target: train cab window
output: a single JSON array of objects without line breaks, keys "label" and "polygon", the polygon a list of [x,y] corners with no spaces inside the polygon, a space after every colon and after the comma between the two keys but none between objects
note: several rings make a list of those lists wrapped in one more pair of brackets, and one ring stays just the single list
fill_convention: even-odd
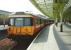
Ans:
[{"label": "train cab window", "polygon": [[26,18],[16,18],[15,21],[15,26],[31,26],[32,24],[32,18],[28,18],[24,17]]},{"label": "train cab window", "polygon": [[23,18],[16,18],[15,21],[15,26],[23,26]]},{"label": "train cab window", "polygon": [[10,21],[10,25],[14,25],[14,19],[11,18]]}]

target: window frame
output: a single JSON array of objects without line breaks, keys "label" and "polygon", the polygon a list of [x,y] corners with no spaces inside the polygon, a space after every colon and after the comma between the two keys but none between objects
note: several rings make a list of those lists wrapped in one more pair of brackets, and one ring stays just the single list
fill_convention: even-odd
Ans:
[{"label": "window frame", "polygon": [[[12,26],[16,26],[15,23],[16,18],[23,18],[23,21],[25,21],[25,19],[24,18],[30,18],[30,25],[24,25],[26,23],[24,22],[23,22],[23,26],[29,26],[33,26],[33,19],[34,18],[30,17],[13,17],[8,20],[10,21],[10,19],[13,19],[14,22],[13,25],[11,25],[11,23],[9,21],[10,25]],[[17,26],[19,27],[20,27],[22,26]]]}]

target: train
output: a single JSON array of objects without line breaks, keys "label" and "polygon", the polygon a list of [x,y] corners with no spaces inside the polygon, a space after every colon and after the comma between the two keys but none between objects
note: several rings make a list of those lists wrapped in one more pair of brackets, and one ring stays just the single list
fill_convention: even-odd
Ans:
[{"label": "train", "polygon": [[47,19],[45,18],[39,17],[36,15],[30,14],[26,14],[22,13],[24,14],[15,13],[15,14],[8,16],[10,17],[9,20],[9,28],[7,30],[9,36],[30,36],[31,37],[36,35],[37,33],[38,32],[44,27],[48,24],[47,21]]}]

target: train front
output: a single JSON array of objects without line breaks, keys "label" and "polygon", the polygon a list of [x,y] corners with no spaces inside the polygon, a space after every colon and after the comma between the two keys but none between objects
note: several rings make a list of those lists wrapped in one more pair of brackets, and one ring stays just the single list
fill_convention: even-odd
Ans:
[{"label": "train front", "polygon": [[21,36],[19,35],[24,36],[33,36],[34,33],[33,32],[34,29],[32,20],[33,20],[32,16],[30,15],[14,15],[10,17],[9,22],[10,26],[9,24],[8,34],[10,35],[17,36],[15,35],[19,36],[17,35]]}]

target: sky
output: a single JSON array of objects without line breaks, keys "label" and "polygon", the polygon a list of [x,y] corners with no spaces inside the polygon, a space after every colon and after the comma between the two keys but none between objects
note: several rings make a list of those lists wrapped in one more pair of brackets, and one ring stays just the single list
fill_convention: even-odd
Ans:
[{"label": "sky", "polygon": [[24,12],[28,11],[32,13],[38,14],[42,14],[32,3],[28,0],[0,0],[0,10],[10,11],[11,12],[24,11]]}]

